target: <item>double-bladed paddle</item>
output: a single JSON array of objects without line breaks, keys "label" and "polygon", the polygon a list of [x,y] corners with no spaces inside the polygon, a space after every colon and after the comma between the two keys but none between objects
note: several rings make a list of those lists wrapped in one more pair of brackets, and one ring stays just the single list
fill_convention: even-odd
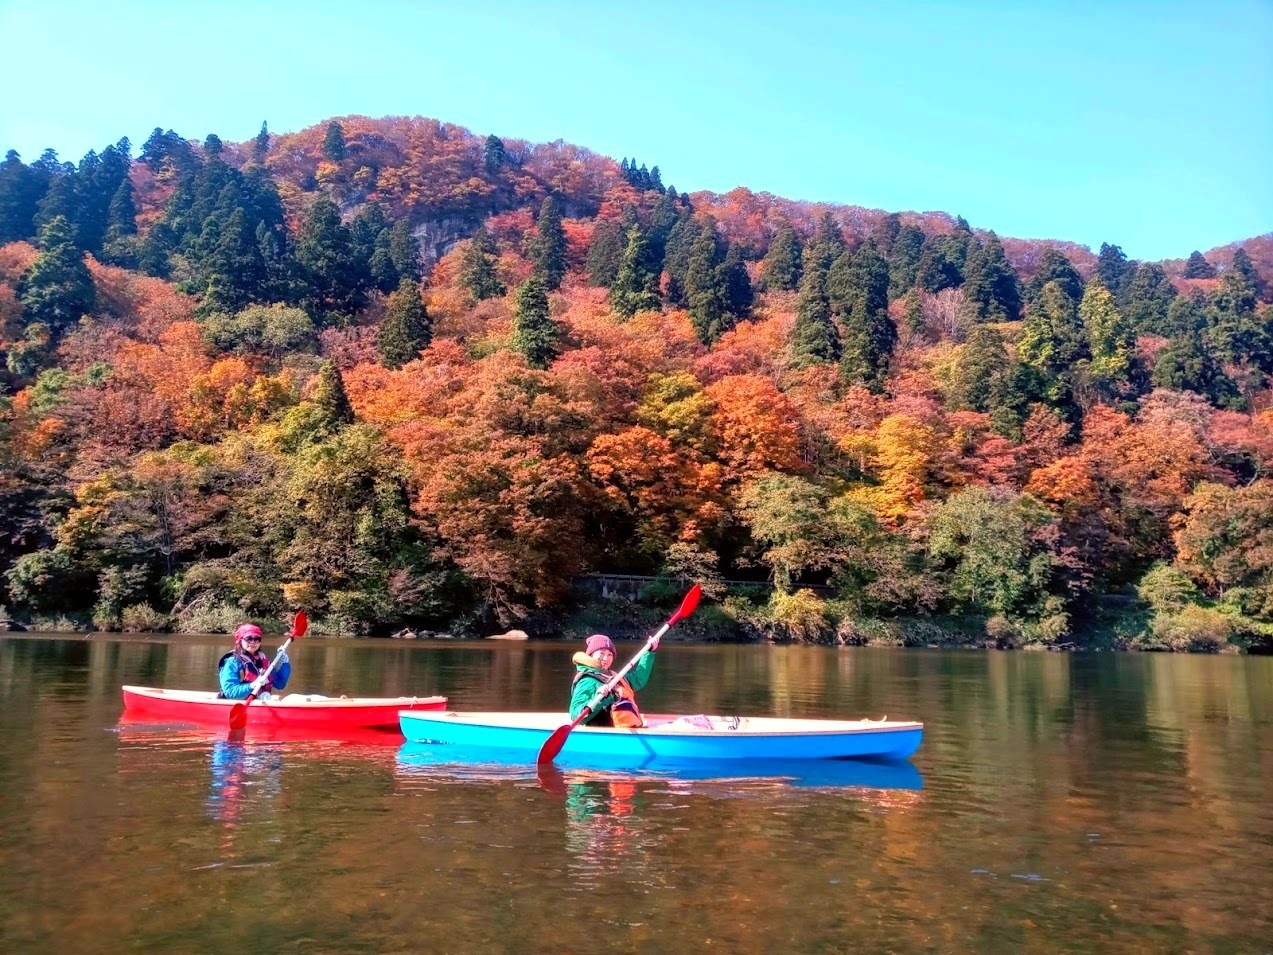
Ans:
[{"label": "double-bladed paddle", "polygon": [[594,709],[618,684],[643,656],[674,624],[692,614],[698,604],[701,594],[701,587],[696,583],[686,595],[678,609],[660,629],[624,667],[613,675],[609,681],[600,688],[576,718],[554,730],[540,749],[537,762],[541,764],[550,763],[559,754],[572,730],[591,715]]},{"label": "double-bladed paddle", "polygon": [[[287,638],[263,673],[259,677],[262,681],[262,687],[274,670],[281,657],[293,640],[301,637],[306,633],[308,624],[306,612],[302,610],[295,615],[292,626]],[[243,702],[237,703],[231,708],[229,719],[229,725],[232,730],[242,729],[247,723],[247,708],[257,697],[261,691],[253,691]]]}]

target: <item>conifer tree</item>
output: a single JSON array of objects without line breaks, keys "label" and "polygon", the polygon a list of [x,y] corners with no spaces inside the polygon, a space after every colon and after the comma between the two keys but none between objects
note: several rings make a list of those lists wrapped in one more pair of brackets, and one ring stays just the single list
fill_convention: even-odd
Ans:
[{"label": "conifer tree", "polygon": [[1256,296],[1253,288],[1241,273],[1230,270],[1221,279],[1211,298],[1206,314],[1209,339],[1221,359],[1234,364],[1245,364],[1267,373],[1273,373],[1273,328],[1256,315]]},{"label": "conifer tree", "polygon": [[1096,269],[1096,277],[1115,297],[1116,301],[1124,301],[1127,288],[1136,271],[1136,264],[1129,261],[1121,247],[1102,242]]},{"label": "conifer tree", "polygon": [[1079,319],[1087,339],[1092,379],[1105,397],[1111,397],[1131,383],[1137,370],[1134,332],[1119,311],[1112,294],[1098,279],[1094,279],[1086,288],[1078,310]]},{"label": "conifer tree", "polygon": [[988,234],[984,244],[979,244],[970,250],[965,266],[964,298],[963,303],[965,318],[971,322],[996,322],[1011,321],[1017,318],[1021,306],[1019,281],[1016,272],[1008,262],[1002,244],[993,231]]},{"label": "conifer tree", "polygon": [[894,239],[888,258],[890,283],[889,288],[890,299],[900,298],[916,285],[917,268],[921,259],[925,241],[924,233],[917,227],[909,225],[902,225]]},{"label": "conifer tree", "polygon": [[1251,259],[1243,247],[1239,247],[1234,253],[1232,263],[1229,271],[1242,277],[1258,297],[1263,293],[1262,283]]},{"label": "conifer tree", "polygon": [[880,254],[887,260],[890,256],[893,245],[901,229],[901,216],[896,213],[890,213],[881,220],[873,231],[872,238]]},{"label": "conifer tree", "polygon": [[1169,308],[1177,296],[1176,290],[1161,267],[1153,263],[1143,263],[1136,268],[1128,285],[1125,315],[1132,328],[1140,334],[1150,333],[1161,335],[1170,335],[1168,317]]},{"label": "conifer tree", "polygon": [[970,330],[951,375],[952,397],[956,408],[983,413],[991,411],[1011,366],[1001,334],[995,329],[976,324]]},{"label": "conifer tree", "polygon": [[962,252],[955,241],[948,235],[933,235],[925,238],[919,259],[916,264],[914,285],[923,291],[934,294],[948,288],[957,288],[963,281],[963,275],[959,263]]},{"label": "conifer tree", "polygon": [[485,229],[478,229],[462,257],[461,282],[467,289],[475,302],[502,296],[506,293],[506,287],[500,279],[497,269],[497,248],[492,237]]},{"label": "conifer tree", "polygon": [[627,242],[616,277],[610,288],[610,300],[612,308],[617,315],[628,319],[639,311],[654,311],[660,308],[658,292],[658,275],[648,266],[649,258],[648,248],[640,228],[634,225],[628,231]]},{"label": "conifer tree", "polygon": [[868,239],[854,256],[844,297],[843,328],[843,350],[840,369],[841,379],[850,384],[862,384],[876,393],[882,392],[897,336],[896,326],[888,313],[888,267],[872,242]]},{"label": "conifer tree", "polygon": [[689,264],[691,250],[702,228],[701,224],[694,218],[691,209],[683,207],[674,226],[670,232],[665,248],[663,268],[668,273],[668,300],[672,305],[685,306],[687,302],[685,291],[685,279]]},{"label": "conifer tree", "polygon": [[819,219],[814,235],[805,246],[803,266],[805,272],[816,264],[822,268],[829,270],[834,262],[843,254],[846,248],[841,229],[830,210],[825,210]]},{"label": "conifer tree", "polygon": [[656,271],[662,271],[668,240],[673,229],[677,224],[679,212],[676,191],[672,189],[662,195],[652,211],[649,228],[646,234],[650,255]]},{"label": "conifer tree", "polygon": [[423,270],[420,258],[419,247],[414,236],[409,222],[405,219],[401,219],[394,223],[390,230],[388,250],[394,269],[400,278],[407,278],[417,283],[423,280]]},{"label": "conifer tree", "polygon": [[253,144],[253,160],[258,163],[263,163],[268,151],[270,143],[270,134],[268,130],[267,122],[263,121]]},{"label": "conifer tree", "polygon": [[219,231],[215,249],[203,259],[204,278],[203,285],[204,298],[199,308],[201,314],[223,313],[233,314],[266,297],[269,277],[255,233],[249,226],[243,209],[237,209]]},{"label": "conifer tree", "polygon": [[296,258],[305,282],[303,304],[315,320],[330,316],[351,316],[362,303],[358,269],[355,261],[349,229],[341,221],[338,207],[329,198],[321,197],[312,205],[297,242]]},{"label": "conifer tree", "polygon": [[748,316],[754,303],[754,291],[744,259],[741,245],[731,244],[727,248],[724,260],[719,267],[718,281],[722,291],[724,309],[726,313],[740,319]]},{"label": "conifer tree", "polygon": [[432,339],[432,324],[421,298],[418,285],[409,279],[403,279],[398,287],[389,298],[387,314],[378,331],[376,342],[377,350],[385,367],[397,370],[409,362],[419,358],[420,352],[427,348]]},{"label": "conifer tree", "polygon": [[75,242],[72,227],[64,217],[56,216],[42,227],[39,238],[40,253],[25,278],[21,301],[28,321],[42,324],[55,335],[77,322],[85,314],[91,311],[95,303],[95,287],[81,251]]},{"label": "conifer tree", "polygon": [[546,291],[558,290],[566,273],[566,244],[560,210],[554,197],[550,195],[542,203],[537,223],[537,232],[532,245],[532,261],[536,272],[541,278]]},{"label": "conifer tree", "polygon": [[1210,344],[1199,331],[1194,330],[1173,339],[1159,354],[1151,377],[1155,387],[1181,391],[1191,391],[1206,398],[1218,407],[1240,408],[1242,402],[1238,388],[1219,363]]},{"label": "conifer tree", "polygon": [[516,307],[512,347],[524,356],[531,367],[542,370],[548,368],[557,354],[558,330],[550,315],[547,295],[542,278],[535,272],[517,288]]},{"label": "conifer tree", "polygon": [[484,165],[488,174],[494,176],[498,174],[508,160],[505,146],[502,140],[491,133],[485,140],[483,151]]},{"label": "conifer tree", "polygon": [[1201,291],[1195,290],[1190,294],[1180,295],[1172,300],[1159,330],[1154,333],[1170,338],[1183,337],[1192,334],[1201,334],[1206,331],[1208,323],[1206,312],[1207,303]]},{"label": "conifer tree", "polygon": [[[912,287],[906,294],[903,304],[903,327],[912,335],[922,339],[927,337],[928,329],[923,311],[921,294],[918,289]],[[890,277],[890,291],[892,286]]]},{"label": "conifer tree", "polygon": [[833,319],[827,291],[827,272],[816,265],[802,277],[791,344],[793,367],[803,367],[816,363],[827,363],[838,362],[842,354],[840,336]]},{"label": "conifer tree", "polygon": [[1023,331],[1018,347],[1019,360],[1039,373],[1047,384],[1047,398],[1056,405],[1068,400],[1073,368],[1077,362],[1091,357],[1079,316],[1077,302],[1071,298],[1059,279],[1047,283],[1027,308]]},{"label": "conifer tree", "polygon": [[614,220],[606,220],[596,223],[586,262],[590,285],[596,287],[610,288],[617,277],[625,248],[624,232],[620,223]]},{"label": "conifer tree", "polygon": [[332,162],[337,163],[343,161],[346,155],[346,146],[343,128],[339,122],[333,120],[327,125],[322,147],[324,156]]},{"label": "conifer tree", "polygon": [[773,239],[762,265],[763,284],[766,289],[776,291],[791,291],[799,288],[802,272],[802,250],[798,236],[789,223],[784,222]]},{"label": "conifer tree", "polygon": [[719,268],[722,258],[714,221],[709,217],[704,223],[691,249],[685,277],[685,292],[691,319],[699,339],[704,344],[710,344],[733,325],[732,316],[728,316],[724,285]]},{"label": "conifer tree", "polygon": [[1056,282],[1060,291],[1067,296],[1076,306],[1083,296],[1083,283],[1082,278],[1065,255],[1053,247],[1049,247],[1044,250],[1036,273],[1027,286],[1026,299],[1028,303],[1036,302],[1046,284]]},{"label": "conifer tree", "polygon": [[35,168],[26,166],[16,151],[10,149],[0,167],[0,245],[34,236],[36,230],[35,219],[39,204],[48,188],[48,177]]},{"label": "conifer tree", "polygon": [[354,422],[354,412],[343,382],[343,377],[334,363],[329,360],[324,362],[320,370],[311,400],[320,411],[333,431]]},{"label": "conifer tree", "polygon": [[1189,279],[1210,279],[1216,276],[1216,270],[1199,251],[1193,251],[1190,256],[1183,271],[1183,277]]}]

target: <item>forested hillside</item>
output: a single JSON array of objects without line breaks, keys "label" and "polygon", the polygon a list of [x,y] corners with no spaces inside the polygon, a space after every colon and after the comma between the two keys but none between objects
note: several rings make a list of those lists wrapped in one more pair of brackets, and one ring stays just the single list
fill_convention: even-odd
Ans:
[{"label": "forested hillside", "polygon": [[[29,164],[10,151],[0,170],[0,616],[44,627],[207,630],[305,605],[330,632],[384,632],[406,625],[463,631],[527,621],[542,627],[569,606],[571,579],[590,571],[700,579],[719,601],[714,622],[743,634],[810,640],[930,642],[941,633],[979,642],[1210,649],[1273,642],[1273,234],[1170,262],[1132,262],[1118,247],[1010,239],[941,213],[903,214],[795,202],[753,192],[678,193],[650,156],[618,162],[575,146],[503,140],[428,119],[349,117],[236,145],[156,129],[135,156],[127,139],[67,164],[50,151]],[[721,579],[774,582],[774,589],[725,591]]]}]

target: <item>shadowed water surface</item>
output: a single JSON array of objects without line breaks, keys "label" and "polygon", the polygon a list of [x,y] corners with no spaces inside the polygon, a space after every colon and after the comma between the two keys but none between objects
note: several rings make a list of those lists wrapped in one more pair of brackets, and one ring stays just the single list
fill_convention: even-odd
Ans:
[{"label": "shadowed water surface", "polygon": [[[814,770],[776,766],[759,775],[573,769],[542,775],[513,761],[451,760],[397,740],[269,740],[177,726],[119,726],[121,683],[208,689],[224,642],[194,638],[18,638],[0,638],[0,945],[2,951],[541,952],[1016,951],[1273,951],[1273,660],[1261,658],[1026,654],[665,644],[642,702],[652,712],[915,719],[926,723],[925,742],[911,762],[884,768],[839,764]],[[293,652],[293,691],[395,696],[444,694],[464,709],[552,709],[565,705],[573,646],[307,640]]]}]

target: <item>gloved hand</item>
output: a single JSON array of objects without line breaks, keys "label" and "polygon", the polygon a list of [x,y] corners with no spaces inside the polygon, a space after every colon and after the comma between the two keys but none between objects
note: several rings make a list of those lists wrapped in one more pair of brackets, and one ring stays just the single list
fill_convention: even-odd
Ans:
[{"label": "gloved hand", "polygon": [[651,652],[657,651],[661,638],[656,636],[651,638],[649,642],[649,648]]},{"label": "gloved hand", "polygon": [[264,677],[259,677],[251,683],[251,692],[256,695],[260,695],[263,688],[269,688],[270,684],[268,679]]},{"label": "gloved hand", "polygon": [[286,650],[280,650],[277,655],[278,666],[289,662],[289,657]]}]

